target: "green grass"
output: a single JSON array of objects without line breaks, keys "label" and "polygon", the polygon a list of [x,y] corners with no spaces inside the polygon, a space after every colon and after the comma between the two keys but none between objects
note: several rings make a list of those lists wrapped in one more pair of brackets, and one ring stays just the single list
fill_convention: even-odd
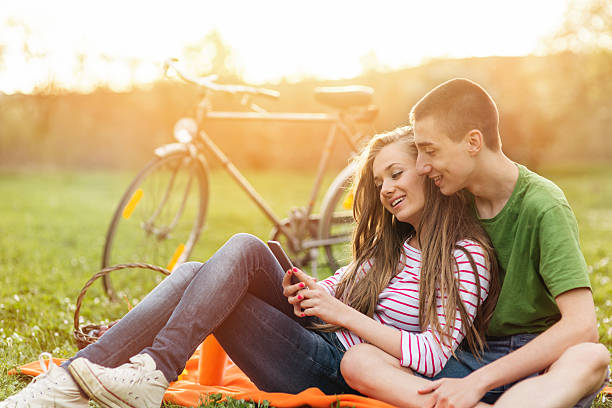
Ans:
[{"label": "green grass", "polygon": [[[89,277],[99,270],[101,251],[107,226],[115,205],[134,173],[72,172],[4,172],[0,177],[0,401],[28,383],[24,379],[6,374],[10,368],[35,360],[41,351],[50,351],[57,357],[69,357],[77,350],[71,334],[76,297]],[[551,169],[541,173],[556,182],[563,188],[578,218],[582,246],[589,268],[597,311],[601,341],[612,350],[612,287],[610,258],[612,253],[612,167],[574,169]],[[264,238],[268,237],[271,226],[247,197],[226,175],[214,173],[211,182],[211,199],[206,228],[191,259],[205,259],[234,233],[246,231]],[[304,204],[309,191],[313,176],[296,172],[256,172],[247,175],[277,213],[284,216],[289,208]],[[125,305],[110,305],[98,284],[94,285],[87,294],[81,315],[85,321],[99,322],[114,318],[125,312]],[[144,271],[136,278],[153,284],[152,272]],[[609,401],[597,403],[596,407],[612,407]],[[244,402],[235,405],[245,407]]]},{"label": "green grass", "polygon": [[[20,378],[6,374],[11,368],[35,360],[41,351],[49,351],[56,357],[69,357],[77,351],[72,335],[76,298],[84,284],[100,267],[101,253],[108,224],[120,197],[135,173],[57,172],[2,172],[0,178],[0,294],[0,401],[28,383]],[[271,224],[248,198],[225,173],[215,173],[211,178],[211,195],[206,226],[191,258],[198,260],[205,260],[234,233],[246,231],[266,239],[270,234]],[[290,208],[303,205],[309,195],[313,175],[294,172],[267,172],[247,175],[254,186],[267,200],[272,209],[283,219]],[[97,323],[116,319],[128,310],[125,303],[113,304],[107,300],[99,284],[94,284],[87,293],[81,313],[84,323],[92,322]],[[130,271],[116,280],[145,282],[142,291],[130,294],[130,300],[149,290],[157,280],[156,272],[149,271]]]}]

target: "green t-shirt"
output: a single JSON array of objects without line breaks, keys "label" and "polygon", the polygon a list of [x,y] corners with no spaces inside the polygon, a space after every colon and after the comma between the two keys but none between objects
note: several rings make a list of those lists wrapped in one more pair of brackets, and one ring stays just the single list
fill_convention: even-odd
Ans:
[{"label": "green t-shirt", "polygon": [[571,289],[590,286],[586,263],[580,249],[576,219],[562,191],[554,183],[519,165],[519,177],[510,198],[502,210],[492,219],[479,219],[491,239],[500,265],[502,286],[497,304],[487,332],[487,336],[505,336],[522,333],[541,333],[560,319],[560,312],[553,298]]}]

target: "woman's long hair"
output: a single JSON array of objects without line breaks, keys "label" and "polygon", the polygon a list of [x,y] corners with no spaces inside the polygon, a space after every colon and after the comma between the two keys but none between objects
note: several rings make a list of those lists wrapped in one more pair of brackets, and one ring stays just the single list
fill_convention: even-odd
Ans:
[{"label": "woman's long hair", "polygon": [[[458,310],[463,323],[469,321],[466,309],[460,297],[458,281],[455,275],[458,266],[453,255],[456,249],[463,250],[470,261],[473,271],[477,270],[474,260],[466,249],[457,245],[460,240],[469,239],[479,243],[484,250],[486,261],[490,271],[489,296],[482,306],[478,297],[478,312],[473,326],[464,327],[465,335],[471,350],[478,356],[482,350],[484,333],[494,310],[499,289],[497,261],[489,238],[473,214],[470,201],[465,193],[461,192],[445,197],[430,179],[426,178],[424,182],[425,203],[419,227],[418,239],[422,258],[419,292],[419,321],[422,331],[430,326],[440,334],[445,344],[451,345],[455,318]],[[412,225],[399,221],[382,206],[373,175],[373,161],[383,147],[393,143],[411,153],[415,159],[417,154],[411,126],[406,126],[373,137],[357,159],[358,165],[353,181],[354,201],[353,214],[356,221],[352,243],[352,261],[336,289],[336,297],[369,317],[373,317],[379,295],[400,270],[398,266],[403,255],[402,244],[416,232]],[[436,307],[438,295],[447,298],[444,310],[445,320],[448,324],[442,329]],[[370,260],[373,266],[367,274],[359,274],[360,266]],[[321,330],[337,330],[342,327],[334,325],[322,325]],[[480,294],[480,281],[477,272],[475,278],[478,289],[475,293]]]}]

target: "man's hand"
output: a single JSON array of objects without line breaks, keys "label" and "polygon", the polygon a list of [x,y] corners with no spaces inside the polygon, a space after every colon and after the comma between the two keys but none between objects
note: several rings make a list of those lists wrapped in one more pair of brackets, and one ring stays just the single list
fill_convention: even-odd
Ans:
[{"label": "man's hand", "polygon": [[486,390],[482,390],[469,376],[461,379],[445,378],[431,382],[427,387],[418,390],[418,394],[432,394],[434,402],[426,408],[472,408],[477,405],[486,392]]}]

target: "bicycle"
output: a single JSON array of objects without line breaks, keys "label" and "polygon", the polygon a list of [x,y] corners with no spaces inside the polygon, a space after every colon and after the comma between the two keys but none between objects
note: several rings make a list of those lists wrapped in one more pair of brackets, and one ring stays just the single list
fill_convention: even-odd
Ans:
[{"label": "bicycle", "polygon": [[[103,250],[102,269],[118,263],[145,262],[159,265],[167,262],[166,269],[171,270],[177,265],[187,261],[200,236],[205,221],[209,195],[208,189],[209,171],[205,152],[212,154],[273,224],[270,239],[281,241],[296,266],[303,267],[309,264],[314,275],[319,263],[319,249],[323,248],[324,258],[332,271],[336,270],[340,262],[350,259],[349,243],[352,231],[352,194],[349,188],[354,168],[352,161],[337,175],[324,195],[319,214],[313,214],[315,200],[318,196],[332,149],[337,142],[338,134],[342,134],[354,154],[365,133],[359,130],[362,124],[371,124],[378,112],[378,108],[370,104],[373,93],[371,88],[360,86],[316,88],[315,95],[316,100],[336,109],[335,113],[293,113],[267,112],[251,100],[257,97],[278,99],[280,94],[274,90],[242,85],[227,85],[215,83],[216,75],[195,78],[183,72],[176,64],[177,60],[171,59],[164,62],[165,75],[171,69],[184,81],[202,88],[203,95],[197,107],[195,118],[183,118],[177,121],[173,132],[177,142],[155,148],[155,157],[139,172],[123,195],[109,225]],[[277,217],[267,203],[205,131],[204,126],[209,119],[228,121],[262,121],[312,123],[330,123],[329,132],[319,160],[317,171],[308,203],[304,207],[293,209],[284,220]],[[210,96],[215,93],[239,96],[241,105],[248,108],[249,112],[233,111],[214,111]],[[104,290],[109,297],[114,298],[114,291],[109,274],[103,278]]]}]

